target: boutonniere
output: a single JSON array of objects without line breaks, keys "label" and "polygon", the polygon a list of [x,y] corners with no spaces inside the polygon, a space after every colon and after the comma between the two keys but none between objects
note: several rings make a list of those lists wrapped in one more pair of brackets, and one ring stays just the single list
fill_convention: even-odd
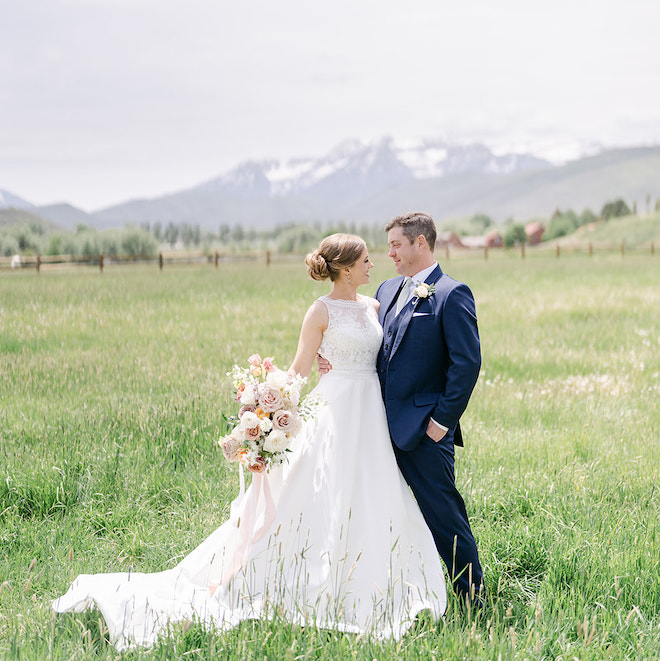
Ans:
[{"label": "boutonniere", "polygon": [[413,295],[419,299],[427,299],[435,293],[435,287],[433,283],[429,284],[421,283],[414,288]]}]

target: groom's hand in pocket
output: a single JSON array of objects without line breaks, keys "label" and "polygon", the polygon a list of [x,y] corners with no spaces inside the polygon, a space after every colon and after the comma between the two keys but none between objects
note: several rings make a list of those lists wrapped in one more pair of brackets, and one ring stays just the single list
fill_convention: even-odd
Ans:
[{"label": "groom's hand in pocket", "polygon": [[437,443],[443,439],[447,432],[448,431],[444,429],[431,419],[430,418],[426,431],[426,435],[430,438]]}]

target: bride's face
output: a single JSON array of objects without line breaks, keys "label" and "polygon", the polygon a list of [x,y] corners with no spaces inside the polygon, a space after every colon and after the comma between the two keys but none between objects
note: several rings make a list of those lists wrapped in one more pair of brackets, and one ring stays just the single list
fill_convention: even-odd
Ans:
[{"label": "bride's face", "polygon": [[360,257],[353,266],[348,269],[350,276],[351,284],[357,287],[369,283],[369,271],[374,266],[369,257],[368,251],[366,247]]}]

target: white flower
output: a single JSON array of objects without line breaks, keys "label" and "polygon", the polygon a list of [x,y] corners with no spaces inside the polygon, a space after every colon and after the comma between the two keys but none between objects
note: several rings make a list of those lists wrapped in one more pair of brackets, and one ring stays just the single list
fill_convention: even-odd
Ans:
[{"label": "white flower", "polygon": [[260,425],[261,420],[254,412],[246,411],[241,418],[241,424],[243,428],[248,429],[256,427]]},{"label": "white flower", "polygon": [[283,451],[287,448],[288,442],[287,436],[284,432],[277,430],[273,430],[266,438],[263,447],[265,451],[274,453]]},{"label": "white flower", "polygon": [[241,405],[256,405],[256,400],[254,391],[253,387],[249,386],[245,388],[245,389],[241,395],[240,400]]},{"label": "white flower", "polygon": [[412,292],[414,296],[420,299],[425,299],[432,295],[435,291],[435,288],[433,284],[419,283]]},{"label": "white flower", "polygon": [[284,388],[284,392],[285,397],[288,401],[293,407],[297,407],[300,401],[300,392],[296,389],[292,387],[288,388]]},{"label": "white flower", "polygon": [[251,448],[247,451],[246,455],[246,459],[248,464],[252,464],[256,461],[259,454],[258,450],[253,448]]},{"label": "white flower", "polygon": [[260,427],[262,432],[267,433],[271,430],[273,426],[271,420],[268,418],[263,418],[260,423]]},{"label": "white flower", "polygon": [[288,379],[287,373],[278,369],[274,371],[267,374],[266,378],[266,382],[270,387],[274,389],[281,390],[286,386]]}]

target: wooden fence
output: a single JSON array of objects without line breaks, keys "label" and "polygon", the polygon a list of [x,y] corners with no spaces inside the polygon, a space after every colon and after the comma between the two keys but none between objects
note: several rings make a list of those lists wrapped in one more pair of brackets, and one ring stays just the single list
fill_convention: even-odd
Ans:
[{"label": "wooden fence", "polygon": [[269,266],[272,260],[271,251],[261,252],[247,252],[235,254],[221,253],[217,251],[210,253],[199,251],[164,251],[155,256],[104,255],[102,252],[97,255],[84,257],[67,255],[48,256],[38,255],[20,256],[20,264],[17,268],[13,263],[13,257],[0,257],[0,269],[29,268],[37,271],[63,269],[68,267],[89,266],[97,268],[102,272],[106,267],[122,264],[155,264],[161,270],[169,266],[198,264],[218,267],[221,262],[238,261],[256,261],[263,260]]},{"label": "wooden fence", "polygon": [[[274,258],[270,251],[230,253],[195,251],[162,251],[156,256],[99,255],[84,257],[66,255],[50,256],[36,255],[20,256],[20,268],[34,268],[38,272],[44,269],[51,270],[82,266],[89,266],[97,268],[102,272],[107,267],[120,264],[156,264],[160,270],[172,266],[197,264],[218,267],[220,263],[234,261],[264,261],[269,267]],[[553,246],[545,244],[531,246],[524,244],[512,248],[492,247],[472,248],[456,247],[448,245],[436,247],[436,254],[449,260],[454,256],[467,256],[481,254],[486,261],[491,253],[518,253],[523,260],[528,253],[554,254],[558,258],[565,254],[584,253],[592,256],[597,253],[620,253],[621,257],[633,254],[646,254],[655,255],[655,243],[632,247],[627,247],[624,241],[617,245],[572,244],[562,245],[558,243]],[[0,270],[16,268],[12,263],[13,257],[0,257]],[[277,259],[300,258],[300,255],[288,255],[277,255]]]},{"label": "wooden fence", "polygon": [[593,243],[583,244],[570,244],[562,245],[557,243],[553,246],[545,244],[537,244],[533,246],[523,244],[510,248],[484,246],[480,248],[458,248],[447,245],[443,247],[445,259],[449,260],[453,253],[466,254],[481,253],[486,261],[490,253],[517,252],[523,260],[528,252],[536,252],[544,254],[554,253],[557,259],[563,254],[571,254],[583,252],[593,256],[596,252],[609,254],[618,253],[623,257],[629,254],[646,254],[655,255],[655,246],[653,241],[646,245],[630,247],[626,246],[625,241],[615,245],[599,245],[595,247]]}]

